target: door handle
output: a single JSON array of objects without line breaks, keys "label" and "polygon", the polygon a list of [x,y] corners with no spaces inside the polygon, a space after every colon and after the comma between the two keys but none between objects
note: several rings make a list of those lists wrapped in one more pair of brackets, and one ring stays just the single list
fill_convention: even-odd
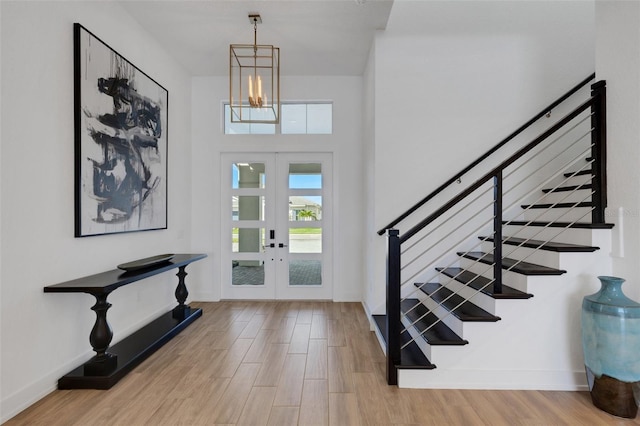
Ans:
[{"label": "door handle", "polygon": [[264,248],[262,249],[267,248],[275,248],[275,243],[271,243],[267,245],[263,245],[262,247]]}]

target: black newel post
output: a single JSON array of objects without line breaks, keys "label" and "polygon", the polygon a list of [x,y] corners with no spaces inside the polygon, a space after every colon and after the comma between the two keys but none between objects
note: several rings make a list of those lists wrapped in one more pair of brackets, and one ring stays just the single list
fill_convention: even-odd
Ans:
[{"label": "black newel post", "polygon": [[593,161],[592,166],[593,182],[593,200],[594,208],[592,211],[592,223],[605,223],[605,211],[607,204],[606,154],[606,85],[605,81],[599,81],[591,86],[593,99],[591,120],[592,128],[592,155]]},{"label": "black newel post", "polygon": [[499,171],[494,177],[494,217],[493,226],[494,230],[493,241],[493,253],[494,257],[493,276],[494,276],[493,289],[494,294],[502,294],[502,242],[503,238],[502,231],[502,215],[503,205],[502,201],[503,187],[502,171]]},{"label": "black newel post", "polygon": [[387,287],[386,302],[387,312],[386,317],[387,325],[387,381],[389,385],[397,385],[397,366],[400,365],[401,359],[400,330],[401,330],[400,311],[400,246],[399,231],[395,229],[388,229],[387,275]]}]

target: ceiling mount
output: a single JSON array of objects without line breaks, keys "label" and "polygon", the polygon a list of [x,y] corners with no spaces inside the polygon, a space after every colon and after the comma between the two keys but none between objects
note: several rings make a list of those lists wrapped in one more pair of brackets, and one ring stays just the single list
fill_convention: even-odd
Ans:
[{"label": "ceiling mount", "polygon": [[251,24],[260,24],[262,23],[262,19],[259,13],[249,13],[248,17]]}]

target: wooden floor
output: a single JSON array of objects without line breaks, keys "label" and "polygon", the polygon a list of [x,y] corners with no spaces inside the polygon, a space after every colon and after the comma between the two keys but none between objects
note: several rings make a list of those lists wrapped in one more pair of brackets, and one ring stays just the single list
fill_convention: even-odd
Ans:
[{"label": "wooden floor", "polygon": [[10,425],[259,425],[522,425],[617,425],[640,424],[640,420],[624,420],[609,415],[593,407],[586,392],[516,391],[415,390],[386,386],[383,354],[377,343],[360,304],[320,302],[221,302],[191,304],[203,308],[204,315],[108,391],[88,390],[56,391],[6,423]]}]

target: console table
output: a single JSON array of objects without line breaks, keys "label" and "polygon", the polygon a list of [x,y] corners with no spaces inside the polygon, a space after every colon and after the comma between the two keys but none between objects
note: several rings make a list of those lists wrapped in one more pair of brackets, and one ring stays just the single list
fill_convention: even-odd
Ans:
[{"label": "console table", "polygon": [[[96,314],[96,320],[88,340],[96,354],[92,359],[67,374],[58,381],[58,389],[109,389],[136,366],[203,314],[201,309],[193,309],[183,303],[187,300],[188,292],[185,284],[186,266],[192,262],[205,258],[207,254],[176,254],[169,260],[144,268],[128,271],[117,269],[57,284],[44,287],[45,293],[87,293],[96,297],[96,304],[91,308]],[[112,305],[107,302],[108,295],[117,288],[178,267],[178,283],[175,293],[178,303],[176,307],[119,342],[110,347],[113,333],[107,319],[107,311]]]}]

